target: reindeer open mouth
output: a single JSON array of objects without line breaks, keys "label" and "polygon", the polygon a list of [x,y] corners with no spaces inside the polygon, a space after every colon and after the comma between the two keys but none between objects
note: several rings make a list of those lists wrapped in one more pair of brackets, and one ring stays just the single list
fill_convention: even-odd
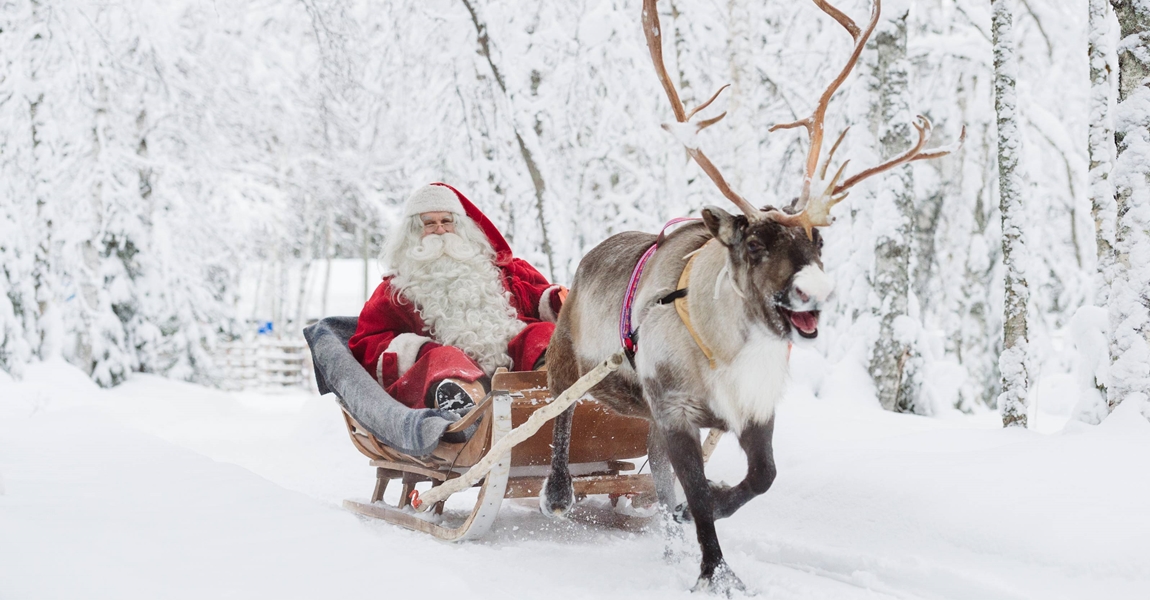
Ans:
[{"label": "reindeer open mouth", "polygon": [[819,311],[815,310],[810,311],[796,312],[787,310],[780,307],[779,310],[791,323],[802,337],[809,339],[817,338],[818,333]]}]

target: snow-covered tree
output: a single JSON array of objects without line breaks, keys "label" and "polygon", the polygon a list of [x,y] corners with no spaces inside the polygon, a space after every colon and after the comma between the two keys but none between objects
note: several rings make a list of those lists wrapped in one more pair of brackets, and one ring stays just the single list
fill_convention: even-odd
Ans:
[{"label": "snow-covered tree", "polygon": [[997,399],[1005,426],[1026,426],[1028,390],[1028,314],[1029,292],[1025,272],[1027,261],[1025,238],[1026,209],[1023,204],[1021,167],[1019,163],[1021,151],[1021,135],[1018,128],[1018,105],[1015,90],[1017,75],[1017,61],[1012,31],[1012,15],[1007,0],[991,0],[995,74],[995,106],[998,128],[998,184],[1000,212],[1002,221],[1002,252],[1005,269],[1005,288],[1003,322],[1003,350],[998,364],[1002,375],[1002,392]]},{"label": "snow-covered tree", "polygon": [[[1089,62],[1090,92],[1090,118],[1088,134],[1089,174],[1088,190],[1094,227],[1097,262],[1095,270],[1093,306],[1082,307],[1074,318],[1075,339],[1079,349],[1079,363],[1080,399],[1074,409],[1074,418],[1096,425],[1108,414],[1106,391],[1110,359],[1108,345],[1105,341],[1109,329],[1106,318],[1098,318],[1107,305],[1117,262],[1115,251],[1116,205],[1110,178],[1114,160],[1114,133],[1111,109],[1113,98],[1111,23],[1113,17],[1108,0],[1090,0],[1088,5],[1089,25],[1087,53]],[[1095,343],[1099,337],[1104,340],[1102,344]]]},{"label": "snow-covered tree", "polygon": [[0,197],[0,214],[22,234],[4,237],[8,303],[15,318],[5,319],[6,369],[15,371],[29,358],[61,355],[90,372],[101,385],[114,385],[135,369],[190,379],[209,380],[213,371],[207,350],[219,329],[228,327],[227,292],[234,258],[228,255],[217,199],[187,187],[212,179],[199,172],[198,183],[180,179],[194,167],[181,152],[202,141],[182,126],[192,112],[181,92],[208,83],[187,77],[179,3],[115,3],[92,0],[63,7],[28,1],[5,5],[2,40],[7,67],[2,81],[0,168],[9,186]]},{"label": "snow-covered tree", "polygon": [[[873,287],[876,304],[871,307],[880,325],[870,361],[870,370],[875,382],[880,403],[886,410],[913,411],[920,386],[919,377],[923,359],[914,344],[920,327],[910,315],[911,273],[915,218],[914,185],[912,167],[904,165],[883,176],[873,200],[875,238]],[[873,99],[869,122],[872,137],[879,142],[881,158],[887,160],[904,152],[915,140],[916,136],[911,126],[914,118],[909,109],[909,63],[906,52],[909,3],[888,2],[883,7],[883,13],[869,46],[869,92]]]},{"label": "snow-covered tree", "polygon": [[[38,308],[32,274],[34,263],[33,245],[24,226],[32,216],[27,209],[31,203],[22,206],[14,203],[0,202],[0,290],[4,291],[0,296],[0,369],[17,374],[21,373],[24,365],[31,361],[38,346],[37,323]],[[15,179],[3,178],[0,183],[5,189],[0,193],[10,198],[23,191]],[[0,134],[6,143],[11,139]]]},{"label": "snow-covered tree", "polygon": [[[1118,100],[1115,116],[1115,135],[1117,154],[1111,179],[1115,190],[1117,222],[1114,248],[1117,255],[1117,264],[1109,297],[1111,339],[1110,352],[1112,361],[1107,392],[1111,411],[1120,403],[1128,401],[1150,403],[1150,87],[1146,86],[1150,78],[1150,3],[1137,0],[1111,0],[1120,30],[1118,50]],[[1142,409],[1150,417],[1150,404]]]},{"label": "snow-covered tree", "polygon": [[1089,0],[1089,35],[1087,52],[1090,68],[1089,177],[1089,194],[1094,222],[1097,257],[1095,303],[1101,307],[1107,304],[1116,258],[1114,247],[1115,243],[1116,207],[1110,178],[1114,159],[1114,133],[1111,109],[1113,86],[1109,41],[1112,15],[1109,0]]}]

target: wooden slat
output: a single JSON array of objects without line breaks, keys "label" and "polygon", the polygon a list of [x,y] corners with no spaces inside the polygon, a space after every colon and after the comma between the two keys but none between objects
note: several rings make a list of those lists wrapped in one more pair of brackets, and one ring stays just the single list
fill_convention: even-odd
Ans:
[{"label": "wooden slat", "polygon": [[444,481],[449,478],[457,475],[449,471],[443,470],[438,470],[411,464],[396,462],[385,460],[373,460],[369,462],[373,466],[406,473],[422,475],[430,480]]},{"label": "wooden slat", "polygon": [[543,371],[523,371],[513,372],[503,371],[495,373],[491,382],[492,389],[503,389],[511,391],[514,400],[516,394],[528,392],[532,390],[541,390],[544,394],[549,395],[547,379],[547,373]]},{"label": "wooden slat", "polygon": [[609,475],[574,478],[573,483],[576,494],[581,495],[610,494],[632,494],[655,493],[653,480],[649,474]]},{"label": "wooden slat", "polygon": [[[611,494],[615,495],[630,494],[646,494],[655,492],[653,480],[649,474],[630,475],[599,475],[573,478],[573,487],[577,495]],[[530,498],[539,496],[545,477],[521,477],[509,480],[506,498]]]}]

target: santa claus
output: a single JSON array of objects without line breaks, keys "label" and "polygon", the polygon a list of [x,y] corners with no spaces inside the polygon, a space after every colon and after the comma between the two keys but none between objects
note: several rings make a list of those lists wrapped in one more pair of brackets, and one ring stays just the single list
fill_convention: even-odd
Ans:
[{"label": "santa claus", "polygon": [[355,335],[348,341],[351,352],[392,397],[411,407],[456,410],[467,407],[483,394],[483,386],[497,367],[526,371],[541,366],[566,289],[551,284],[527,262],[513,257],[509,245],[491,222],[460,192],[442,182],[418,188],[406,201],[403,217],[391,237],[384,258],[390,270],[362,310]]}]

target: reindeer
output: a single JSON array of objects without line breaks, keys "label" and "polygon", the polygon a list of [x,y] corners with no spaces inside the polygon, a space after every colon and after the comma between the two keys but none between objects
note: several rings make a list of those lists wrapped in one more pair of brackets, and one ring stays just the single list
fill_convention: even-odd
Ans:
[{"label": "reindeer", "polygon": [[[830,225],[829,210],[862,180],[908,162],[942,156],[950,150],[922,151],[931,133],[930,121],[920,116],[915,124],[919,141],[904,154],[841,181],[846,162],[827,180],[828,168],[845,130],[819,167],[825,115],[831,97],[850,73],[879,19],[880,0],[875,0],[865,32],[846,15],[823,0],[813,1],[847,30],[856,44],[846,65],[821,96],[811,116],[770,129],[806,128],[810,140],[801,194],[787,211],[769,207],[759,210],[734,191],[697,145],[687,145],[687,152],[742,214],[733,215],[714,205],[702,209],[702,221],[681,227],[668,236],[629,231],[610,237],[588,253],[580,263],[549,348],[549,388],[556,397],[597,364],[619,350],[621,310],[635,267],[653,245],[658,245],[638,280],[631,307],[638,327],[631,361],[592,389],[590,394],[619,412],[650,419],[649,456],[660,505],[672,508],[676,475],[685,493],[687,508],[676,507],[677,520],[693,520],[702,551],[701,574],[694,589],[727,592],[744,587],[723,559],[714,524],[770,488],[776,474],[772,444],[775,406],[785,392],[791,338],[816,338],[820,309],[832,290],[832,282],[823,270],[820,255],[823,240],[816,228]],[[749,465],[744,480],[730,488],[707,481],[699,435],[702,426],[736,433]],[[690,119],[716,99],[726,86],[688,114],[663,64],[657,0],[644,0],[642,21],[651,57],[678,124],[664,128],[688,128],[686,139],[726,115],[694,123]],[[572,408],[555,420],[552,470],[541,493],[541,510],[551,516],[564,516],[575,502],[568,462]]]}]

